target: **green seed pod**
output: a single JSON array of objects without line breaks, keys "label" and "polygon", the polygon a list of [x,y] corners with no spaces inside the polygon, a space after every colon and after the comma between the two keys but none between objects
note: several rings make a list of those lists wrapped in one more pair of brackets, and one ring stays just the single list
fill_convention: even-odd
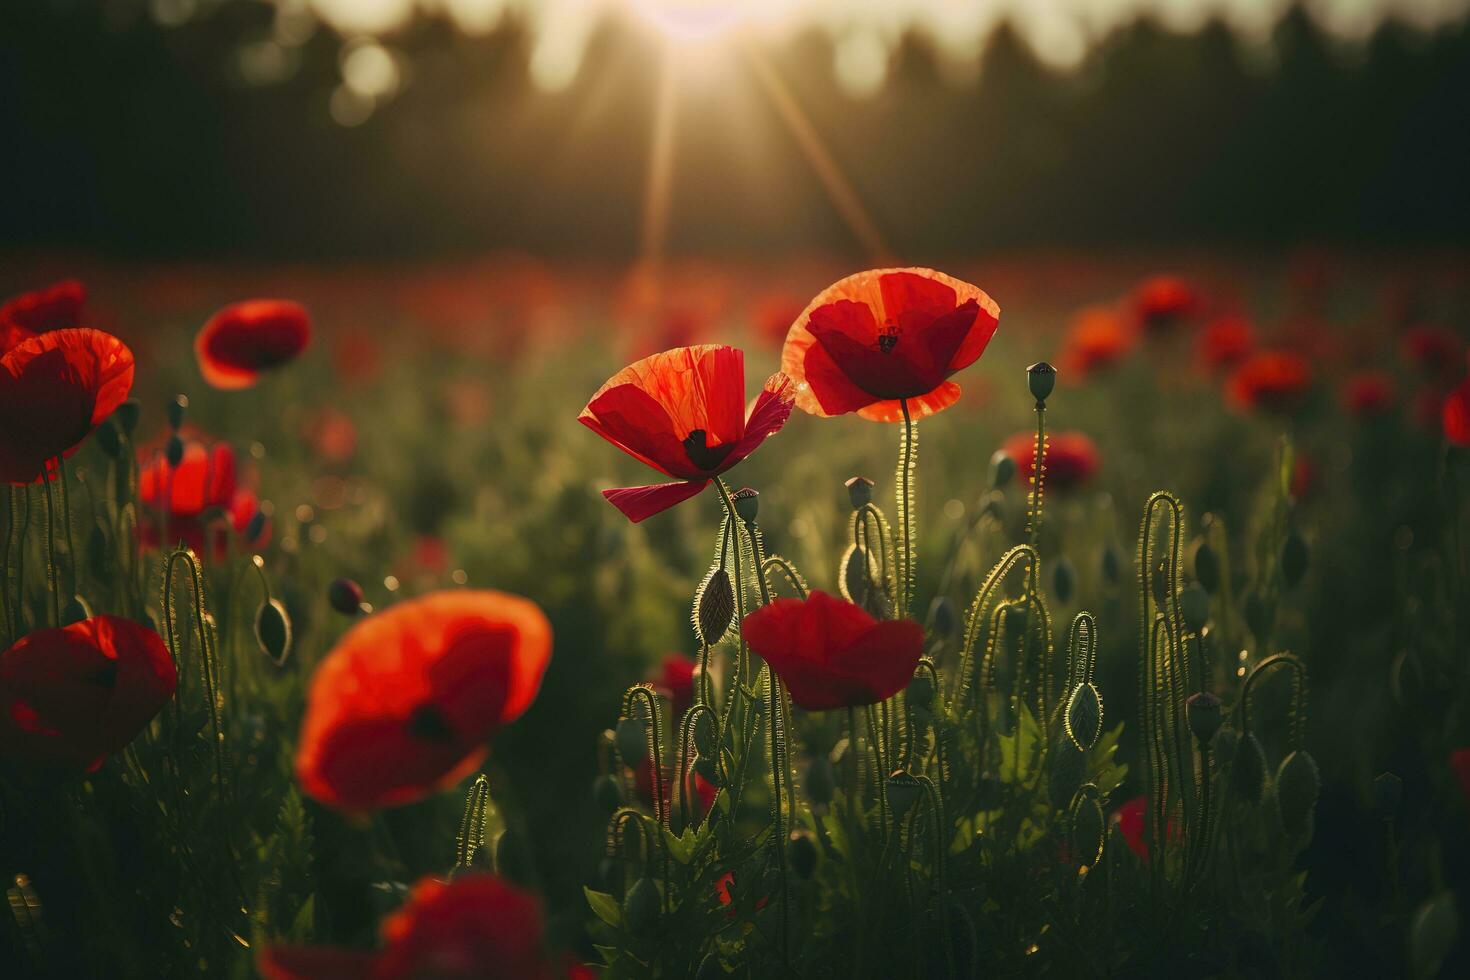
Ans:
[{"label": "green seed pod", "polygon": [[959,627],[959,618],[955,610],[954,603],[946,596],[937,596],[931,603],[928,614],[928,623],[930,634],[947,639],[953,639],[958,635]]},{"label": "green seed pod", "polygon": [[1236,747],[1232,773],[1232,788],[1240,796],[1252,803],[1258,803],[1264,797],[1266,778],[1266,762],[1263,749],[1253,733],[1247,733],[1241,737]]},{"label": "green seed pod", "polygon": [[819,854],[811,833],[803,828],[799,828],[790,832],[787,848],[787,854],[792,870],[803,880],[810,879],[816,870]]},{"label": "green seed pod", "polygon": [[989,463],[989,485],[991,489],[996,490],[1002,489],[1014,478],[1017,469],[1015,460],[1003,450],[997,450],[991,457]]},{"label": "green seed pod", "polygon": [[1095,867],[1102,855],[1106,837],[1106,820],[1096,796],[1079,794],[1074,800],[1071,811],[1070,840],[1073,860],[1084,867]]},{"label": "green seed pod", "polygon": [[713,758],[717,749],[718,737],[717,725],[713,714],[709,712],[702,712],[696,716],[693,729],[693,741],[696,749],[702,758]]},{"label": "green seed pod", "polygon": [[353,616],[360,612],[363,601],[363,591],[360,585],[350,578],[341,577],[334,580],[328,585],[328,601],[334,610],[344,615]]},{"label": "green seed pod", "polygon": [[1074,567],[1068,559],[1061,557],[1056,561],[1053,571],[1053,592],[1058,602],[1064,605],[1069,604],[1075,592],[1076,574]]},{"label": "green seed pod", "polygon": [[648,754],[647,735],[648,724],[640,718],[627,717],[619,720],[615,729],[614,741],[618,752],[626,765],[635,769]]},{"label": "green seed pod", "polygon": [[186,395],[178,394],[171,401],[167,407],[167,415],[169,424],[172,429],[177,430],[183,425],[189,405],[189,400]]},{"label": "green seed pod", "polygon": [[871,479],[861,476],[855,476],[846,480],[845,484],[853,511],[860,510],[872,501],[874,484]]},{"label": "green seed pod", "polygon": [[921,785],[915,776],[903,769],[895,769],[886,780],[886,794],[889,805],[894,815],[895,821],[900,820],[914,805],[923,791]]},{"label": "green seed pod", "polygon": [[1373,779],[1373,799],[1372,808],[1374,815],[1383,820],[1390,820],[1396,815],[1401,804],[1403,783],[1401,778],[1391,772],[1383,772]]},{"label": "green seed pod", "polygon": [[712,568],[701,585],[696,596],[693,622],[702,644],[712,646],[719,642],[729,629],[734,616],[735,600],[730,575],[719,566]]},{"label": "green seed pod", "polygon": [[1458,938],[1459,917],[1454,894],[1446,889],[1424,901],[1415,911],[1410,927],[1410,951],[1415,975],[1419,977],[1433,977],[1439,973],[1441,964],[1453,949]]},{"label": "green seed pod", "polygon": [[824,756],[818,756],[812,760],[806,771],[805,786],[807,796],[813,803],[826,804],[831,803],[835,788],[835,771],[829,760]]},{"label": "green seed pod", "polygon": [[278,666],[282,666],[289,655],[292,643],[292,630],[290,618],[284,606],[274,598],[262,604],[257,611],[254,627],[257,642],[261,650]]},{"label": "green seed pod", "polygon": [[624,922],[634,934],[647,934],[657,926],[661,913],[661,896],[654,881],[646,876],[636,879],[625,895],[623,905]]},{"label": "green seed pod", "polygon": [[737,515],[748,524],[755,522],[758,516],[759,504],[758,499],[759,495],[757,491],[748,487],[743,487],[735,492],[732,496],[732,502]]},{"label": "green seed pod", "polygon": [[593,797],[596,804],[603,811],[610,814],[624,804],[623,792],[616,778],[609,775],[602,775],[595,780],[593,786]]},{"label": "green seed pod", "polygon": [[1103,714],[1103,706],[1099,693],[1091,683],[1081,683],[1075,688],[1069,698],[1064,719],[1066,732],[1071,742],[1079,752],[1086,752],[1095,744],[1100,734]]},{"label": "green seed pod", "polygon": [[1057,373],[1054,367],[1046,362],[1042,361],[1029,366],[1027,370],[1029,391],[1038,403],[1044,403],[1054,389]]},{"label": "green seed pod", "polygon": [[1100,566],[1102,577],[1107,584],[1115,586],[1121,582],[1123,561],[1118,549],[1114,543],[1108,542],[1101,553]]},{"label": "green seed pod", "polygon": [[1209,692],[1198,692],[1186,698],[1186,715],[1190,729],[1201,746],[1208,746],[1219,731],[1223,720],[1222,703],[1219,697]]},{"label": "green seed pod", "polygon": [[165,457],[169,467],[178,467],[182,461],[185,453],[185,444],[180,436],[176,434],[170,436],[166,444]]},{"label": "green seed pod", "polygon": [[1181,589],[1178,595],[1179,606],[1185,629],[1189,633],[1200,634],[1204,629],[1210,617],[1210,597],[1203,587],[1196,583]]},{"label": "green seed pod", "polygon": [[519,834],[507,829],[500,834],[495,843],[495,868],[498,875],[523,884],[531,879],[531,862],[529,853]]},{"label": "green seed pod", "polygon": [[135,430],[141,414],[141,405],[137,398],[128,398],[118,407],[113,417],[118,423],[124,433],[131,435]]},{"label": "green seed pod", "polygon": [[1295,531],[1291,531],[1284,544],[1281,557],[1281,572],[1283,582],[1288,589],[1293,589],[1301,582],[1307,570],[1309,558],[1309,549],[1304,539]]},{"label": "green seed pod", "polygon": [[1276,775],[1276,797],[1278,812],[1284,828],[1290,834],[1299,835],[1307,829],[1320,791],[1320,777],[1317,765],[1311,755],[1305,750],[1298,750],[1289,754],[1282,760]]},{"label": "green seed pod", "polygon": [[1058,739],[1053,745],[1051,757],[1048,761],[1048,795],[1052,805],[1058,809],[1067,807],[1081,785],[1086,775],[1086,755],[1069,739]]},{"label": "green seed pod", "polygon": [[1193,561],[1194,577],[1203,589],[1211,595],[1218,594],[1221,586],[1221,569],[1219,557],[1207,541],[1201,540],[1194,550]]},{"label": "green seed pod", "polygon": [[85,598],[80,595],[74,595],[67,603],[62,611],[61,626],[70,625],[91,618],[92,611]]}]

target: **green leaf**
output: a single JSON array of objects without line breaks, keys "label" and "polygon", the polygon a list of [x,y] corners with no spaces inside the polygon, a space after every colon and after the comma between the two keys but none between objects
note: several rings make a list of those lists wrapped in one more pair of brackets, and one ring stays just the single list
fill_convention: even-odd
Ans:
[{"label": "green leaf", "polygon": [[608,894],[596,891],[584,886],[584,893],[590,906],[595,914],[605,923],[615,928],[620,927],[622,918],[621,906],[617,899]]}]

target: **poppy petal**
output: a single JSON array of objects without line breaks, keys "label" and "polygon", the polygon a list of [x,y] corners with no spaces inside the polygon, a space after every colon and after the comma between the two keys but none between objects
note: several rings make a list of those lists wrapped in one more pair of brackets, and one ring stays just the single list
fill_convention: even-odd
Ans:
[{"label": "poppy petal", "polygon": [[[86,287],[77,280],[66,280],[42,289],[26,293],[8,300],[0,309],[0,338],[4,335],[4,326],[8,324],[32,334],[79,326],[82,320],[82,310],[86,300]],[[0,344],[0,352],[9,348]]]},{"label": "poppy petal", "polygon": [[708,479],[638,487],[606,489],[602,491],[603,496],[634,523],[639,523],[647,518],[674,506],[697,495],[710,484]]},{"label": "poppy petal", "polygon": [[298,356],[310,344],[311,322],[305,307],[290,300],[258,299],[234,304],[218,311],[196,335],[195,350],[201,373],[207,383],[219,389],[231,390],[249,387],[256,382],[260,373],[281,366]]},{"label": "poppy petal", "polygon": [[779,373],[768,379],[760,394],[752,401],[743,437],[731,451],[726,461],[726,467],[732,466],[750,455],[770,436],[781,430],[789,418],[795,403],[794,384],[783,374]]},{"label": "poppy petal", "polygon": [[[951,381],[945,381],[931,391],[907,400],[910,417],[915,420],[933,415],[956,403],[961,395],[961,385]],[[883,422],[899,422],[904,417],[901,400],[887,400],[872,403],[858,410],[859,417],[872,421]]]},{"label": "poppy petal", "polygon": [[647,465],[669,476],[691,478],[698,475],[680,438],[675,434],[672,420],[661,404],[645,391],[631,382],[602,388],[583,410],[578,420],[618,448]]}]

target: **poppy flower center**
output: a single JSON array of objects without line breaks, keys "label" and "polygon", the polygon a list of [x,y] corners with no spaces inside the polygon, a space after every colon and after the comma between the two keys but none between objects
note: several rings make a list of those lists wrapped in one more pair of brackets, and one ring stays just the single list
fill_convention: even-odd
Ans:
[{"label": "poppy flower center", "polygon": [[899,340],[899,333],[897,325],[889,320],[880,331],[877,340],[878,347],[881,353],[887,354],[892,352]]},{"label": "poppy flower center", "polygon": [[452,741],[455,734],[453,728],[444,712],[435,706],[426,704],[416,708],[410,716],[408,725],[410,733],[415,737],[429,741],[443,743]]},{"label": "poppy flower center", "polygon": [[691,463],[698,469],[704,471],[715,470],[729,454],[734,444],[729,443],[712,447],[707,446],[707,432],[703,429],[693,429],[682,442]]}]

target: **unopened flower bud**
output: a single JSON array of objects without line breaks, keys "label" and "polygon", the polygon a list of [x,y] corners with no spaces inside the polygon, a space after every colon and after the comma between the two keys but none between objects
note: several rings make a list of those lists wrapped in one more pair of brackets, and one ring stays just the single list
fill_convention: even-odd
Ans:
[{"label": "unopened flower bud", "polygon": [[623,805],[624,799],[621,787],[616,779],[610,775],[602,775],[595,780],[593,786],[593,799],[598,808],[609,814],[616,810]]},{"label": "unopened flower bud", "polygon": [[989,481],[991,489],[999,489],[1005,486],[1014,478],[1016,471],[1016,463],[1013,457],[1003,450],[998,450],[990,457],[989,470]]},{"label": "unopened flower bud", "polygon": [[714,645],[726,634],[733,619],[735,608],[735,599],[730,575],[722,568],[716,566],[707,575],[697,594],[693,621],[701,641],[707,645]]},{"label": "unopened flower bud", "polygon": [[1205,541],[1201,541],[1195,549],[1193,559],[1195,578],[1204,589],[1212,595],[1219,592],[1221,584],[1221,571],[1219,557],[1211,546]]},{"label": "unopened flower bud", "polygon": [[257,510],[246,525],[243,539],[248,543],[253,543],[258,541],[264,533],[268,519],[266,513],[262,510]]},{"label": "unopened flower bud", "polygon": [[1068,559],[1060,557],[1055,564],[1053,571],[1053,592],[1057,601],[1064,605],[1069,604],[1075,592],[1076,576],[1075,569]]},{"label": "unopened flower bud", "polygon": [[626,764],[632,769],[642,762],[648,752],[647,739],[647,724],[640,718],[628,717],[620,720],[616,727],[614,736],[616,748]]},{"label": "unopened flower bud", "polygon": [[871,479],[861,476],[854,476],[845,482],[853,510],[860,510],[872,501],[874,483]]},{"label": "unopened flower bud", "polygon": [[928,615],[929,631],[938,636],[951,639],[957,635],[959,627],[959,619],[955,610],[953,601],[947,596],[937,596],[931,603]]},{"label": "unopened flower bud", "polygon": [[1116,585],[1121,581],[1123,561],[1115,544],[1110,542],[1104,546],[1100,561],[1101,574],[1105,582],[1111,585]]},{"label": "unopened flower bud", "polygon": [[789,834],[787,854],[792,869],[798,877],[804,880],[811,878],[816,869],[818,858],[818,851],[810,832],[800,827]]},{"label": "unopened flower bud", "polygon": [[750,487],[744,487],[734,493],[732,499],[736,513],[747,524],[753,523],[757,518],[759,506],[758,501],[759,493]]},{"label": "unopened flower bud", "polygon": [[902,768],[892,771],[886,782],[886,793],[887,799],[896,819],[901,819],[914,806],[923,790],[922,786],[914,775]]},{"label": "unopened flower bud", "polygon": [[1200,634],[1209,619],[1210,605],[1208,593],[1197,583],[1186,587],[1179,592],[1178,597],[1180,612],[1186,631],[1190,633]]},{"label": "unopened flower bud", "polygon": [[186,395],[177,394],[167,407],[167,415],[169,424],[173,430],[177,430],[183,425],[189,405],[189,400]]},{"label": "unopened flower bud", "polygon": [[812,761],[807,770],[805,782],[805,787],[808,798],[815,803],[826,804],[831,802],[835,786],[835,774],[832,764],[825,756],[819,756]]},{"label": "unopened flower bud", "polygon": [[260,648],[278,666],[283,665],[290,652],[292,641],[292,631],[290,619],[284,606],[276,599],[272,599],[259,606],[255,621],[255,635]]},{"label": "unopened flower bud", "polygon": [[1192,732],[1201,745],[1209,745],[1220,728],[1223,718],[1221,699],[1213,693],[1205,691],[1190,695],[1186,701],[1187,720]]},{"label": "unopened flower bud", "polygon": [[63,608],[61,620],[61,626],[69,625],[83,621],[91,617],[92,613],[91,607],[82,595],[74,595]]},{"label": "unopened flower bud", "polygon": [[141,403],[135,398],[127,398],[118,408],[114,414],[124,433],[131,435],[135,429],[141,414]]},{"label": "unopened flower bud", "polygon": [[1047,362],[1041,361],[1027,368],[1029,389],[1038,404],[1042,404],[1053,391],[1056,380],[1056,369]]},{"label": "unopened flower bud", "polygon": [[340,577],[331,582],[327,589],[329,602],[333,609],[342,614],[350,616],[357,615],[361,610],[364,594],[360,585],[350,578]]},{"label": "unopened flower bud", "polygon": [[185,453],[185,445],[183,440],[175,433],[167,441],[165,452],[165,457],[170,467],[178,467],[182,461]]}]

